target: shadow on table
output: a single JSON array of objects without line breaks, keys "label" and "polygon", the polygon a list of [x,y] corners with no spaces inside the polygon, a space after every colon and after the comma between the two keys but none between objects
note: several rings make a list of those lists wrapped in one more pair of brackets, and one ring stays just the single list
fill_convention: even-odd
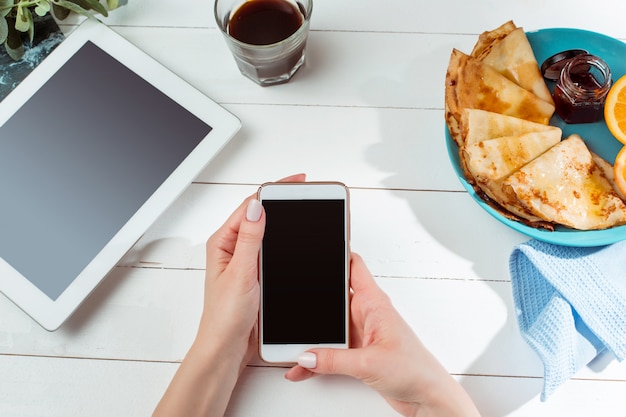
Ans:
[{"label": "shadow on table", "polygon": [[[518,331],[510,294],[503,294],[491,282],[501,283],[509,281],[508,260],[514,245],[529,239],[494,220],[476,204],[468,204],[462,199],[471,199],[470,195],[462,191],[449,160],[444,138],[444,109],[423,109],[419,112],[411,109],[399,109],[394,111],[414,111],[415,118],[407,118],[409,126],[397,126],[397,115],[392,119],[390,109],[381,109],[379,122],[383,146],[373,146],[367,153],[368,160],[379,170],[390,173],[384,185],[394,190],[398,197],[406,201],[425,230],[445,248],[472,262],[474,271],[511,308],[504,327],[490,342],[489,347],[466,369],[467,375],[461,378],[461,383],[471,395],[485,415],[502,416],[509,414],[540,394],[543,381],[537,374],[541,369],[520,369],[519,377],[496,374],[484,375],[484,370],[501,368],[494,360],[510,361],[504,368],[511,369],[520,359],[514,356],[520,349],[520,339],[511,336],[511,331]],[[388,95],[418,94],[421,89],[432,91],[433,80],[420,80],[425,84],[416,90],[408,91],[405,84],[398,80],[380,80],[369,81],[367,89],[372,89],[372,85],[385,86]],[[415,75],[428,57],[420,56],[405,72],[408,85],[413,85]],[[433,184],[449,183],[449,189],[436,190]],[[440,80],[442,104],[444,91],[444,71]],[[536,357],[525,358],[521,363],[538,363]],[[433,190],[429,193],[410,192],[411,190]],[[458,201],[460,205],[449,205],[450,201]],[[533,355],[533,351],[527,350],[526,354]],[[455,181],[444,178],[452,176]]]},{"label": "shadow on table", "polygon": [[[167,287],[157,287],[158,279],[149,280],[151,288],[143,291],[137,286],[145,285],[141,280],[136,283],[129,281],[137,278],[133,277],[133,272],[141,269],[157,271],[165,266],[160,263],[152,261],[154,254],[164,250],[159,247],[165,246],[171,258],[181,259],[190,262],[189,259],[194,258],[196,253],[204,253],[204,246],[192,244],[188,239],[180,238],[159,239],[145,243],[139,242],[110,272],[61,328],[64,333],[78,335],[94,327],[100,327],[105,328],[116,323],[110,321],[122,317],[123,308],[142,309],[142,303],[157,303],[160,298],[171,289]],[[140,315],[136,317],[127,317],[127,320],[136,321],[137,326],[148,328],[150,323],[141,322],[150,318]],[[130,301],[120,302],[120,297],[129,297],[130,293]],[[184,264],[179,269],[189,270],[189,265]],[[169,264],[168,268],[176,269]]]},{"label": "shadow on table", "polygon": [[63,333],[70,335],[76,335],[81,333],[89,327],[93,326],[97,316],[101,313],[108,301],[114,298],[114,294],[118,291],[125,276],[130,272],[124,268],[114,268],[98,286],[77,309],[74,313],[61,327]]}]

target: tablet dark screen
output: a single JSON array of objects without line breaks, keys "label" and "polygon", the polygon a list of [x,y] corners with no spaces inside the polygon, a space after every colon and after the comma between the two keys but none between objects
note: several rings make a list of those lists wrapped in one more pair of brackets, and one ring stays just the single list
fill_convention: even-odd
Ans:
[{"label": "tablet dark screen", "polygon": [[209,126],[94,44],[89,41],[41,87],[0,129],[0,256],[54,301],[64,291],[84,268],[211,130]]}]

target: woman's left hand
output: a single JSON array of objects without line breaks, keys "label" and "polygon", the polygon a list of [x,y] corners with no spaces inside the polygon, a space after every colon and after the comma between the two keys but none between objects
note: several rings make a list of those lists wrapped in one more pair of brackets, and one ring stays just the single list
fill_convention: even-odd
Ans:
[{"label": "woman's left hand", "polygon": [[[258,280],[258,256],[265,228],[265,215],[262,205],[254,195],[246,199],[227,220],[208,240],[206,246],[206,270],[204,296],[204,307],[196,338],[156,410],[153,416],[188,416],[219,415],[223,415],[239,375],[256,350],[257,342],[257,322],[260,299],[260,290]],[[303,173],[280,180],[287,182],[302,182],[306,179]]]},{"label": "woman's left hand", "polygon": [[[260,292],[258,280],[258,255],[265,228],[265,215],[261,204],[254,195],[244,201],[222,226],[208,240],[206,246],[206,272],[204,297],[204,308],[197,337],[222,341],[231,354],[241,355],[243,367],[245,366],[256,348],[257,337],[256,328],[260,298]],[[290,182],[301,182],[306,179],[302,173],[280,180]]]}]

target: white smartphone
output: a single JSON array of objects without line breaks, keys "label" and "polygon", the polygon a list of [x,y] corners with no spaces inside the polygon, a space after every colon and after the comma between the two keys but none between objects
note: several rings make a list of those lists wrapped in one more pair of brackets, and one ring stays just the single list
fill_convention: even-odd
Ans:
[{"label": "white smartphone", "polygon": [[349,190],[344,184],[336,182],[310,183],[269,183],[261,186],[257,195],[266,212],[266,227],[259,260],[261,299],[259,318],[259,355],[264,361],[272,363],[295,363],[300,354],[313,347],[349,348],[349,235]]}]

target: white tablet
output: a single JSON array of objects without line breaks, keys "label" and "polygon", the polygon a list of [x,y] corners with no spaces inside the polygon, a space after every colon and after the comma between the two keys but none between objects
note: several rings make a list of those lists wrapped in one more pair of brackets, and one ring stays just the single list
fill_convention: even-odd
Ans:
[{"label": "white tablet", "polygon": [[89,19],[67,37],[19,86],[0,103],[0,291],[46,329],[56,330],[87,297],[156,219],[180,194],[239,129],[238,119],[101,23]]}]

